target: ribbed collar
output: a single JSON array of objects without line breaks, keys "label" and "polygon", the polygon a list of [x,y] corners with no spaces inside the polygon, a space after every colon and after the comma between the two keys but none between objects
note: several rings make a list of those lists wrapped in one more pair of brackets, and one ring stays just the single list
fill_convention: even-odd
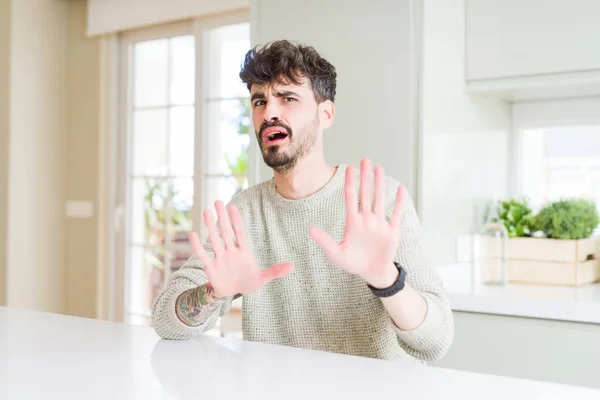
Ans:
[{"label": "ribbed collar", "polygon": [[346,164],[339,164],[335,173],[329,181],[323,187],[313,194],[302,199],[294,200],[284,198],[276,189],[274,178],[268,181],[268,196],[274,203],[283,209],[293,210],[310,209],[329,197],[338,189],[343,188],[345,177]]}]

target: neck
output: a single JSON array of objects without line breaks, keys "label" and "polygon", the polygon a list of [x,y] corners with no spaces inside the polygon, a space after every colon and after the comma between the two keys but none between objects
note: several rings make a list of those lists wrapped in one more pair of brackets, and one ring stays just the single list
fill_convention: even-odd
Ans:
[{"label": "neck", "polygon": [[326,185],[335,173],[337,168],[327,165],[323,157],[315,157],[310,154],[303,159],[298,161],[294,168],[284,174],[274,173],[274,179],[277,190],[281,196],[287,199],[294,200],[305,198],[315,193]]}]

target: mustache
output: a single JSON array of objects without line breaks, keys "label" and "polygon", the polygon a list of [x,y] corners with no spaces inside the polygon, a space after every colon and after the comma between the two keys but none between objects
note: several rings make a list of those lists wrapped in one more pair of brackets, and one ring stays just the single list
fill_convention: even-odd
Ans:
[{"label": "mustache", "polygon": [[278,121],[273,121],[271,122],[264,122],[260,127],[258,134],[259,137],[262,141],[262,135],[264,131],[265,130],[272,127],[280,127],[285,128],[285,129],[290,137],[292,136],[292,129],[286,124],[282,122]]}]

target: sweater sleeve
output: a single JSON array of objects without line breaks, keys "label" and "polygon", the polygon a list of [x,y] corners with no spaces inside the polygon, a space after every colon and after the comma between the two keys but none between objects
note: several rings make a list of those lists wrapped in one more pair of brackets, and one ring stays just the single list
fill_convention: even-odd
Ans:
[{"label": "sweater sleeve", "polygon": [[[401,222],[400,240],[395,261],[401,265],[407,273],[406,282],[419,293],[423,296],[427,304],[427,311],[425,319],[420,326],[410,331],[405,331],[398,328],[390,317],[390,322],[398,337],[400,344],[407,353],[419,359],[427,361],[440,359],[446,354],[453,340],[454,334],[454,322],[452,312],[443,285],[443,281],[434,269],[429,266],[426,260],[422,238],[422,228],[412,200],[409,194],[405,191],[404,210]],[[387,186],[388,206],[386,212],[388,219],[392,215],[399,183],[389,180]]]},{"label": "sweater sleeve", "polygon": [[[183,340],[191,338],[214,327],[219,317],[224,315],[230,311],[232,298],[225,299],[222,304],[214,309],[213,313],[209,315],[205,322],[198,326],[194,327],[189,326],[180,321],[176,313],[176,301],[179,296],[186,291],[207,284],[208,280],[204,272],[202,264],[197,257],[193,254],[181,268],[170,276],[163,290],[156,298],[152,307],[152,325],[159,336],[165,339]],[[207,251],[212,257],[212,251],[209,245],[205,244],[204,246]]]}]

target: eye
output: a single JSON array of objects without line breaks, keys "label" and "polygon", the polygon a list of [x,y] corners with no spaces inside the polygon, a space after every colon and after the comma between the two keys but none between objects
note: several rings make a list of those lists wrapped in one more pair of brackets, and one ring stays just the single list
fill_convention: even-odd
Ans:
[{"label": "eye", "polygon": [[263,100],[259,100],[254,103],[254,107],[261,106],[265,104],[265,101]]},{"label": "eye", "polygon": [[286,102],[290,102],[297,101],[297,99],[292,97],[286,97],[285,100]]}]

